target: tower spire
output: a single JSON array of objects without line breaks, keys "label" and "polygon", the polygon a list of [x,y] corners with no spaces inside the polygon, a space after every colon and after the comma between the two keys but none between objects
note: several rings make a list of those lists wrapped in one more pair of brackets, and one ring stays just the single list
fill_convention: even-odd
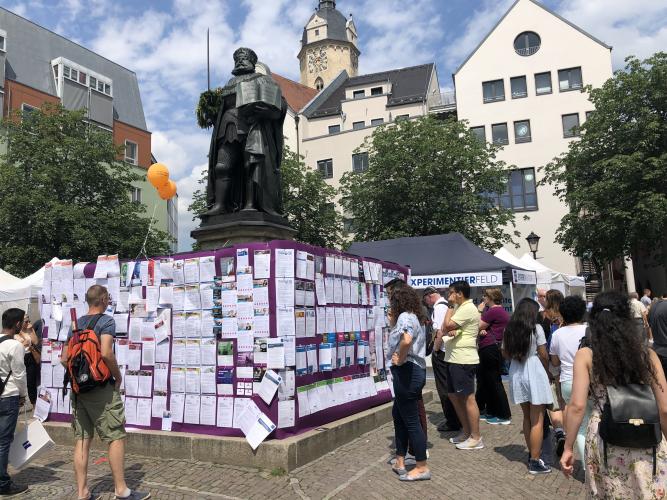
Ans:
[{"label": "tower spire", "polygon": [[319,5],[318,10],[325,8],[331,9],[335,9],[336,8],[336,4],[335,0],[319,0]]}]

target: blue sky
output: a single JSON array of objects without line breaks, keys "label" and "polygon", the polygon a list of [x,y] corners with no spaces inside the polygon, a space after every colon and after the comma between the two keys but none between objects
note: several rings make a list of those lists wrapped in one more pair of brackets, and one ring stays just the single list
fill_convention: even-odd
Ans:
[{"label": "blue sky", "polygon": [[[317,4],[316,0],[22,0],[9,0],[3,6],[85,46],[137,73],[148,126],[153,133],[152,150],[158,159],[169,166],[180,192],[179,245],[182,251],[190,248],[189,232],[195,225],[186,209],[206,161],[209,134],[197,128],[193,112],[200,92],[206,88],[206,28],[211,28],[211,83],[216,86],[227,79],[232,66],[231,55],[236,46],[251,46],[274,72],[298,81],[298,54],[302,29]],[[336,7],[346,15],[352,13],[357,26],[361,44],[360,73],[366,73],[430,62],[436,63],[442,88],[451,87],[451,74],[512,4],[513,0],[339,0]],[[614,69],[623,67],[623,59],[630,54],[645,57],[659,50],[667,50],[667,1],[657,0],[544,0],[544,4],[613,47]]]}]

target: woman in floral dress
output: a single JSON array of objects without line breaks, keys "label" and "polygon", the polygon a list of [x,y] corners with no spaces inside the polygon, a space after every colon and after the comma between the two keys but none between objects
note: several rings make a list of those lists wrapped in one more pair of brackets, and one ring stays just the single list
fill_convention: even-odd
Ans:
[{"label": "woman in floral dress", "polygon": [[[663,434],[667,431],[667,382],[659,359],[655,353],[646,346],[631,317],[628,296],[615,291],[602,292],[595,298],[589,322],[590,334],[587,345],[578,351],[575,357],[572,395],[568,407],[566,425],[567,437],[561,463],[562,472],[568,477],[572,472],[574,462],[573,445],[585,411],[587,399],[591,397],[593,405],[586,436],[586,481],[589,498],[633,499],[658,499],[665,498],[667,486],[667,442]],[[604,461],[603,444],[598,431],[602,412],[607,396],[606,386],[622,386],[630,383],[651,385],[658,405],[663,438],[657,449],[656,462],[657,474],[653,475],[653,449],[624,448],[608,445],[607,466]]]}]

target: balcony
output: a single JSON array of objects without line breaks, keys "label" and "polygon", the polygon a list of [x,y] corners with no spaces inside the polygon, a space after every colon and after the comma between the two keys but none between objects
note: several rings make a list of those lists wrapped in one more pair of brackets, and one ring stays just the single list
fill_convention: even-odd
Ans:
[{"label": "balcony", "polygon": [[430,113],[439,114],[444,114],[454,112],[456,112],[456,95],[455,91],[448,91],[433,95],[430,97],[427,104]]}]

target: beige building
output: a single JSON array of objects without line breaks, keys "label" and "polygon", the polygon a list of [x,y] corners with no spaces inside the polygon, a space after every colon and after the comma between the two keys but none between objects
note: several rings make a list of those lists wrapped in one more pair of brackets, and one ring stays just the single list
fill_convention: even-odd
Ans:
[{"label": "beige building", "polygon": [[474,131],[487,140],[504,146],[497,158],[512,166],[506,191],[498,196],[499,203],[515,211],[517,228],[522,235],[518,241],[522,248],[506,247],[519,256],[529,251],[525,238],[532,230],[541,237],[538,256],[543,264],[559,271],[573,274],[579,271],[575,257],[564,252],[554,238],[561,219],[567,212],[567,207],[558,200],[550,186],[535,186],[544,176],[538,169],[568,149],[568,142],[577,139],[576,127],[585,121],[593,106],[581,89],[588,84],[598,88],[612,75],[611,48],[602,42],[533,0],[517,0],[505,15],[454,73],[458,119],[467,120]]}]

